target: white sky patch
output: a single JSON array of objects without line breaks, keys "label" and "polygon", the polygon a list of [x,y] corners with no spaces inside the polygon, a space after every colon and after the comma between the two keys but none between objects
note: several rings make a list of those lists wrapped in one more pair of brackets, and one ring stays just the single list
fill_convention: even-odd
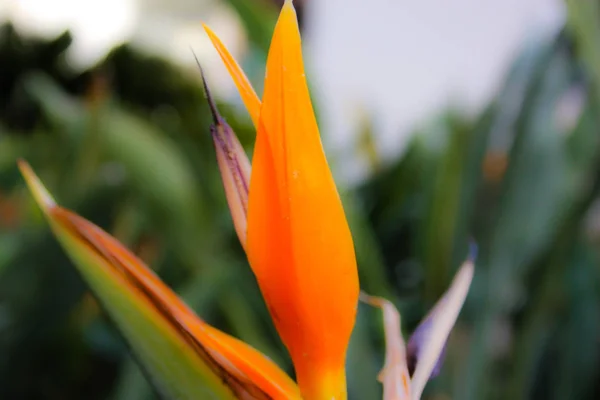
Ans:
[{"label": "white sky patch", "polygon": [[[479,112],[498,90],[506,72],[528,38],[544,31],[555,31],[562,26],[565,16],[564,5],[561,0],[375,0],[328,0],[308,2],[306,43],[307,73],[313,81],[322,111],[322,132],[330,149],[339,149],[344,156],[352,157],[351,147],[355,141],[358,107],[364,107],[376,117],[378,148],[383,156],[392,158],[402,151],[415,127],[450,106],[471,115]],[[352,179],[361,174],[355,158],[338,166],[340,171]]]},{"label": "white sky patch", "polygon": [[10,20],[19,31],[27,35],[54,37],[69,29],[73,37],[73,45],[68,49],[67,60],[74,68],[83,69],[92,66],[103,58],[116,45],[128,41],[151,54],[163,56],[190,68],[193,74],[196,67],[192,52],[192,48],[201,61],[216,95],[239,103],[239,95],[226,69],[201,26],[202,21],[214,28],[236,58],[247,50],[247,36],[235,11],[221,1],[205,0],[0,0],[0,23],[4,20]]},{"label": "white sky patch", "polygon": [[72,32],[74,40],[68,54],[68,61],[77,67],[84,67],[92,65],[100,59],[116,44],[127,40],[135,30],[137,13],[137,0],[2,0],[0,8],[0,18],[11,20],[19,31],[28,34],[51,36],[57,35],[68,29]]},{"label": "white sky patch", "polygon": [[135,35],[132,39],[135,44],[152,53],[161,54],[182,65],[189,67],[198,79],[200,78],[192,51],[196,54],[201,63],[209,81],[212,90],[219,97],[224,97],[231,101],[238,101],[239,95],[231,78],[213,45],[202,27],[202,22],[214,29],[236,59],[247,50],[247,37],[236,13],[230,8],[225,6],[220,2],[210,2],[188,10],[181,11],[174,15],[168,15],[169,6],[142,9],[143,17],[140,21]]},{"label": "white sky patch", "polygon": [[[357,160],[354,151],[361,107],[375,116],[378,149],[385,158],[392,158],[402,151],[415,127],[450,106],[473,116],[496,94],[505,74],[527,38],[536,32],[556,30],[564,23],[565,14],[563,0],[325,0],[308,1],[304,38],[307,73],[319,105],[325,145],[334,151],[332,158],[344,157],[335,165],[345,179],[355,180],[365,175],[364,160]],[[94,64],[118,43],[130,40],[153,53],[162,55],[193,68],[192,46],[202,62],[216,95],[239,103],[239,97],[223,65],[202,30],[200,22],[207,22],[236,56],[245,53],[247,40],[237,15],[221,1],[213,0],[0,0],[0,19],[11,19],[21,32],[53,36],[69,28],[74,36],[74,44],[69,50],[68,59],[74,66],[86,67]]]}]

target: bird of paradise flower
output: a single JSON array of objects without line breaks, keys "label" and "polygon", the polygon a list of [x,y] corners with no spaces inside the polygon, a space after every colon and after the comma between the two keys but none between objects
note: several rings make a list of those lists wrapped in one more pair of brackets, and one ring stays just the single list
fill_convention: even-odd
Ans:
[{"label": "bird of paradise flower", "polygon": [[[473,276],[473,256],[462,265],[449,289],[419,326],[406,346],[401,334],[399,313],[390,301],[360,293],[353,243],[342,205],[324,154],[305,79],[299,30],[292,2],[288,0],[284,5],[275,28],[267,60],[263,99],[259,99],[240,67],[214,32],[205,26],[206,31],[234,80],[257,131],[252,167],[235,134],[220,115],[203,80],[214,121],[211,131],[228,202],[238,237],[245,251],[276,328],[293,361],[297,383],[267,357],[248,345],[206,324],[141,261],[107,233],[83,218],[57,205],[26,162],[20,161],[19,166],[35,198],[48,220],[53,231],[102,305],[121,332],[159,393],[171,399],[268,399],[343,400],[347,398],[345,366],[346,352],[355,320],[359,298],[383,310],[387,346],[385,365],[379,377],[384,385],[384,400],[419,400],[427,381],[438,371],[447,338],[465,299]],[[416,360],[413,373],[409,373],[409,360]]]}]

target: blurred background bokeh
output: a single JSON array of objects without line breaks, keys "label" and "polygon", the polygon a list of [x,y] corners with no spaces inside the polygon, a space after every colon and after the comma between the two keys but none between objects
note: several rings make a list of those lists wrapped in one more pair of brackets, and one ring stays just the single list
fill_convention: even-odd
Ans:
[{"label": "blurred background bokeh", "polygon": [[[474,284],[451,338],[442,374],[428,385],[427,399],[576,399],[600,399],[600,4],[599,0],[429,1],[425,2],[337,0],[295,0],[305,37],[307,69],[328,158],[337,177],[355,241],[363,290],[390,298],[401,309],[405,331],[408,335],[447,286],[466,253],[468,240],[475,239],[480,248]],[[197,53],[220,100],[219,108],[251,154],[254,135],[251,123],[218,56],[201,30],[200,21],[209,23],[238,57],[259,92],[270,36],[279,6],[277,0],[79,0],[0,0],[0,215],[0,399],[91,399],[146,400],[156,396],[53,237],[25,188],[14,161],[25,157],[61,203],[107,230],[140,256],[208,322],[249,342],[292,372],[289,359],[275,332],[231,223],[208,130],[210,118],[190,48]],[[381,389],[376,377],[384,356],[380,313],[361,305],[348,357],[350,399],[381,399]]]}]

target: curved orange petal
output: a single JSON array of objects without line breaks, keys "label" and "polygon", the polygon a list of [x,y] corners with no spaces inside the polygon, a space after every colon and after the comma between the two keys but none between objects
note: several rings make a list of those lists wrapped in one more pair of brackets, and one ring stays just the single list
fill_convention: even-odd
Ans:
[{"label": "curved orange petal", "polygon": [[114,264],[122,267],[124,273],[136,282],[144,291],[171,315],[176,323],[180,324],[191,333],[212,359],[216,360],[218,365],[230,374],[251,382],[258,387],[271,398],[278,399],[290,399],[299,398],[296,385],[285,373],[270,360],[250,346],[210,326],[196,316],[194,312],[146,266],[115,239],[88,221],[60,207],[56,207],[52,212],[54,218],[66,226],[70,225],[72,230],[79,233],[83,237]]},{"label": "curved orange petal", "polygon": [[139,259],[114,238],[95,225],[74,213],[57,205],[38,179],[27,163],[20,161],[19,166],[38,203],[51,221],[79,242],[81,246],[87,248],[90,254],[102,260],[104,265],[117,277],[129,283],[129,290],[137,292],[149,303],[153,305],[190,346],[190,351],[195,351],[209,368],[233,389],[240,398],[293,400],[300,400],[298,386],[278,366],[265,356],[250,346],[210,326],[203,321]]},{"label": "curved orange petal", "polygon": [[206,25],[202,24],[211,41],[216,49],[233,79],[236,85],[244,103],[249,113],[255,127],[257,128],[259,119],[261,102],[258,96],[254,90],[250,82],[239,65],[216,34]]},{"label": "curved orange petal", "polygon": [[218,349],[219,353],[221,354],[244,373],[246,377],[256,385],[261,388],[274,400],[300,400],[300,395],[298,387],[294,381],[273,362],[262,354],[252,347],[241,341],[216,329],[210,325],[204,324],[203,330],[205,334],[206,343],[212,343],[212,347]]},{"label": "curved orange petal", "polygon": [[290,1],[286,1],[276,26],[267,61],[265,88],[255,149],[249,196],[247,246],[248,257],[277,328],[292,357],[303,396],[307,399],[345,399],[346,395],[344,364],[347,346],[355,320],[358,297],[358,279],[352,239],[339,196],[324,154],[304,74],[300,37],[295,11]]}]

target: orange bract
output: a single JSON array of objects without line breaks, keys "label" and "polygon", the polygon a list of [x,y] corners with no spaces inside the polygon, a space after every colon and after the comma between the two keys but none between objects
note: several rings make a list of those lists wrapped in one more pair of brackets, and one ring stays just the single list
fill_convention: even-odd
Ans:
[{"label": "orange bract", "polygon": [[141,261],[114,238],[90,222],[72,212],[57,205],[41,184],[29,166],[24,162],[20,162],[19,166],[40,206],[53,226],[67,233],[89,257],[93,258],[115,278],[127,285],[128,291],[132,292],[158,312],[170,327],[182,337],[189,347],[190,352],[196,353],[203,362],[240,398],[265,399],[300,399],[298,387],[277,365],[252,347],[212,327],[196,316],[194,312]]},{"label": "orange bract", "polygon": [[[342,205],[322,147],[305,77],[297,19],[291,0],[286,0],[275,28],[267,61],[264,96],[261,102],[244,73],[220,40],[209,28],[205,28],[237,85],[257,131],[252,171],[246,154],[235,134],[218,112],[204,80],[204,85],[214,122],[211,132],[227,198],[238,236],[247,255],[275,325],[292,358],[298,381],[298,386],[273,362],[250,346],[206,324],[147,267],[115,239],[90,222],[57,205],[26,163],[19,163],[22,173],[57,237],[89,285],[113,319],[152,377],[158,378],[161,390],[170,398],[212,398],[254,400],[345,400],[347,396],[345,369],[346,353],[356,316],[359,286],[353,243]],[[426,383],[437,371],[451,329],[467,295],[473,276],[474,250],[470,258],[463,264],[447,292],[419,326],[406,346],[401,334],[399,314],[391,302],[375,297],[364,296],[366,301],[383,309],[387,348],[385,366],[380,375],[386,400],[419,400]],[[413,360],[413,353],[416,364],[413,376],[409,376],[408,359]]]},{"label": "orange bract", "polygon": [[[341,399],[346,397],[344,366],[346,350],[355,319],[358,296],[358,279],[352,239],[338,193],[324,154],[305,78],[301,49],[301,42],[295,11],[288,0],[282,10],[275,29],[267,61],[265,82],[250,182],[246,252],[276,326],[293,359],[302,393],[308,399]],[[212,32],[208,31],[232,75],[247,105],[256,103],[248,98],[249,90],[247,80],[231,56]],[[250,115],[255,119],[253,108],[249,106]]]}]

